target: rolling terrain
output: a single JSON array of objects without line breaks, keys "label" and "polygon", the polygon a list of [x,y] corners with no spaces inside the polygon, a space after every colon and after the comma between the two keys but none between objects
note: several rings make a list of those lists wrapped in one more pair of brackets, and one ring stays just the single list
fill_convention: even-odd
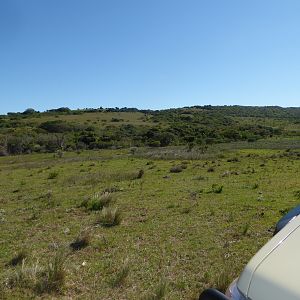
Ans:
[{"label": "rolling terrain", "polygon": [[[1,127],[2,138],[7,141],[21,132],[32,133],[32,139],[41,134],[57,138],[64,135],[64,143],[51,151],[34,140],[32,150],[9,155],[8,148],[4,148],[0,162],[0,180],[1,184],[0,203],[0,275],[2,298],[7,299],[62,299],[196,299],[205,287],[216,287],[223,291],[231,281],[237,277],[247,262],[266,241],[271,238],[276,221],[286,212],[300,202],[300,184],[299,179],[300,157],[299,119],[294,110],[277,109],[268,115],[264,110],[253,109],[252,116],[245,116],[242,108],[239,112],[219,109],[211,115],[206,107],[207,118],[199,108],[188,108],[188,115],[186,109],[155,112],[128,112],[118,111],[70,113],[51,112],[3,116],[1,123],[11,124]],[[112,131],[123,126],[130,125],[136,128],[135,134],[156,128],[161,132],[166,129],[183,127],[194,133],[187,142],[179,136],[166,147],[157,144],[150,147],[146,139],[138,145],[132,135],[127,137],[127,144],[113,138],[110,146],[104,148],[76,147],[76,133],[89,131],[85,129],[46,133],[40,125],[56,120],[79,126],[93,126],[94,136],[99,143],[105,126],[113,126]],[[222,135],[222,129],[214,141],[208,140],[208,135],[201,135],[201,143],[196,129],[199,125],[233,130],[230,138]],[[262,128],[269,134],[265,136],[254,128]],[[73,143],[74,147],[67,147],[68,141]],[[198,124],[190,119],[198,118]],[[239,137],[235,136],[238,127]]]}]

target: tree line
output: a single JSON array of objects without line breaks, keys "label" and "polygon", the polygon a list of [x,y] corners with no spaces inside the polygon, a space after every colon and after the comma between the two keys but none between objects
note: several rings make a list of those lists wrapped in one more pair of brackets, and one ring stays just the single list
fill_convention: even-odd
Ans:
[{"label": "tree line", "polygon": [[[186,108],[162,110],[139,110],[135,108],[105,108],[73,110],[66,107],[49,110],[45,112],[38,112],[33,109],[28,109],[21,113],[10,113],[0,117],[0,155],[19,154],[37,152],[54,152],[58,150],[70,151],[86,149],[97,149],[146,146],[153,147],[164,147],[172,145],[185,145],[189,147],[200,147],[204,148],[210,144],[238,141],[244,141],[253,142],[259,139],[290,134],[279,126],[265,126],[263,120],[269,119],[278,120],[283,119],[294,124],[298,124],[300,117],[300,108],[258,107],[224,106],[195,106]],[[110,113],[112,122],[102,122],[96,124],[79,121],[73,118],[71,122],[57,117],[63,115],[82,115],[92,113]],[[120,112],[141,113],[144,117],[143,122],[139,125],[122,121],[116,113]],[[248,117],[257,118],[262,118],[262,123],[257,119],[251,121]],[[298,135],[297,131],[292,134]]]}]

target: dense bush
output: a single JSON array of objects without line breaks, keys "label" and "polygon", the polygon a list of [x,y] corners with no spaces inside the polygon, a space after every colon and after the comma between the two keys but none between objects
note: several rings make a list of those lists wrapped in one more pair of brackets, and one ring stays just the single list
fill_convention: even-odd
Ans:
[{"label": "dense bush", "polygon": [[62,133],[72,131],[73,129],[72,125],[64,121],[58,120],[54,121],[48,121],[43,123],[38,127],[45,130],[50,133]]}]

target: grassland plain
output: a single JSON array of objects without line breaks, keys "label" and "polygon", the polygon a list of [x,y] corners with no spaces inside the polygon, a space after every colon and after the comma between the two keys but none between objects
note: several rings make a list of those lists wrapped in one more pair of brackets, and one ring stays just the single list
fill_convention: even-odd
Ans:
[{"label": "grassland plain", "polygon": [[[172,159],[150,159],[144,155],[127,150],[84,151],[80,153],[69,152],[60,158],[49,154],[0,157],[0,233],[1,297],[5,299],[30,299],[34,298],[53,299],[162,299],[196,299],[203,289],[210,286],[222,289],[239,274],[247,262],[270,237],[275,223],[287,209],[294,207],[300,200],[300,183],[299,179],[300,153],[296,150],[264,149],[234,149],[218,152],[192,160]],[[60,293],[42,292],[31,283],[11,284],[10,278],[16,276],[25,265],[37,268],[46,265],[61,247],[65,249],[64,271],[66,275]],[[101,211],[89,209],[86,203],[102,192],[111,193],[110,207],[118,208],[122,218],[121,223],[116,226],[106,227],[96,222]],[[69,246],[82,235],[87,235],[84,246],[75,251]],[[23,265],[14,266],[8,263],[20,253],[24,253]],[[169,172],[173,166],[180,166],[178,173]]]}]

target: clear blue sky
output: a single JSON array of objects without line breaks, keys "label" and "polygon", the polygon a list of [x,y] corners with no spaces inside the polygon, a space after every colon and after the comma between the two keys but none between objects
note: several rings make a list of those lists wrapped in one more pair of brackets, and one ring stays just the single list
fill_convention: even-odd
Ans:
[{"label": "clear blue sky", "polygon": [[22,111],[30,107],[40,110],[65,106],[72,108],[97,107],[118,107],[161,108],[211,104],[220,104],[300,106],[300,0],[294,0],[105,0],[0,0],[0,113],[11,111]]}]

